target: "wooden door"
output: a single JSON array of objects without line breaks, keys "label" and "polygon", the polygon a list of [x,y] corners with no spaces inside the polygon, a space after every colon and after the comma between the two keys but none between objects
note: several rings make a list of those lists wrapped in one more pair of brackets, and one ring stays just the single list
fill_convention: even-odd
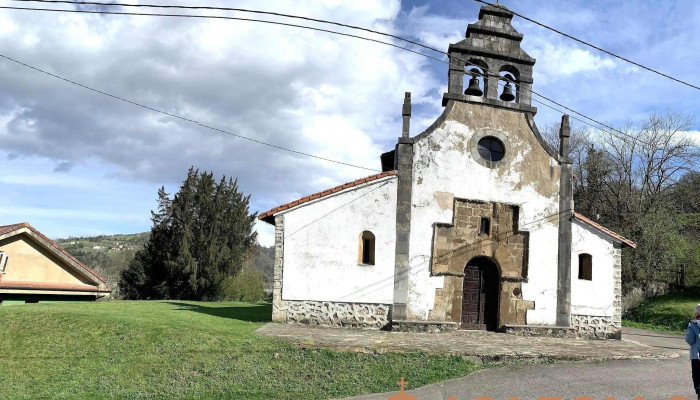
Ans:
[{"label": "wooden door", "polygon": [[476,265],[468,265],[465,269],[465,273],[463,286],[462,309],[462,329],[486,329],[484,321],[484,309],[485,297],[483,291],[483,278],[480,267]]}]

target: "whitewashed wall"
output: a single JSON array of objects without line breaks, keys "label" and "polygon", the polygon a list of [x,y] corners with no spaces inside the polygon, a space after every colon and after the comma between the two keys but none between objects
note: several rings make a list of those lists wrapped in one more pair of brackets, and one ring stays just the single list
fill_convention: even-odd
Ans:
[{"label": "whitewashed wall", "polygon": [[[386,178],[346,190],[284,212],[284,261],[282,299],[287,300],[304,300],[367,303],[393,303],[393,283],[395,252],[396,176]],[[365,229],[375,234],[375,265],[358,265],[359,237]]]},{"label": "whitewashed wall", "polygon": [[[527,320],[529,324],[554,324],[556,320],[557,258],[558,228],[558,175],[551,172],[558,169],[558,163],[546,153],[528,127],[524,115],[513,116],[512,111],[491,111],[495,115],[483,118],[492,122],[488,128],[496,130],[507,136],[514,153],[508,155],[506,173],[482,166],[475,161],[468,148],[469,139],[476,132],[473,128],[448,116],[445,124],[414,144],[414,164],[410,242],[409,314],[427,320],[430,309],[434,306],[435,289],[443,286],[443,277],[430,277],[430,261],[434,223],[452,223],[453,204],[444,200],[447,193],[459,198],[514,204],[520,207],[519,223],[521,230],[530,231],[529,266],[529,283],[523,284],[523,300],[535,300],[535,310],[528,311]],[[551,177],[556,193],[545,196],[539,193],[534,183],[528,184],[521,173],[525,168],[533,168],[533,156],[544,162],[544,168]],[[455,107],[465,107],[468,116],[476,115],[484,107],[457,103]],[[504,126],[499,123],[506,120],[510,125]]]},{"label": "whitewashed wall", "polygon": [[[575,219],[572,228],[572,268],[571,313],[580,315],[603,316],[613,316],[614,310],[614,297],[615,293],[613,271],[614,261],[613,257],[614,243],[609,237],[579,221]],[[578,279],[579,254],[588,252],[592,257],[592,281]]]}]

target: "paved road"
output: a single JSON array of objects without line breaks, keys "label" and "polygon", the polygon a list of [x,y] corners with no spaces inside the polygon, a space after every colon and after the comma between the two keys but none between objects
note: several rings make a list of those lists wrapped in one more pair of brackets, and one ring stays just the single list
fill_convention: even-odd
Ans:
[{"label": "paved road", "polygon": [[[641,397],[645,400],[668,399],[674,396],[682,396],[692,400],[696,398],[691,381],[687,347],[682,336],[670,335],[629,328],[624,328],[623,333],[624,340],[633,340],[646,345],[677,351],[680,358],[665,360],[631,360],[602,362],[587,364],[521,365],[480,371],[467,377],[450,380],[420,388],[409,392],[420,400],[445,400],[449,397],[455,397],[460,400],[471,400],[482,395],[498,400],[514,397],[524,400],[536,399],[547,396],[561,397],[566,400],[570,400],[579,396],[588,396],[598,400],[613,397],[617,400],[631,400],[635,397]],[[394,392],[351,398],[367,400],[386,400]]]}]

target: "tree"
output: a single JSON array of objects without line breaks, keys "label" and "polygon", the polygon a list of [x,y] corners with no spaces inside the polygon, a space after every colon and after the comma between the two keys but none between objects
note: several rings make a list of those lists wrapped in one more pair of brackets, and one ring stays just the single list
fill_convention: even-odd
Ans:
[{"label": "tree", "polygon": [[[692,127],[693,118],[687,115],[668,112],[664,114],[653,114],[639,124],[630,124],[620,129],[625,135],[610,130],[598,132],[574,129],[571,138],[571,156],[574,164],[573,195],[576,210],[637,241],[638,248],[623,257],[623,283],[625,287],[646,286],[653,282],[680,283],[679,276],[700,277],[700,266],[695,252],[689,250],[699,243],[700,221],[697,214],[700,210],[700,176],[697,163],[700,153],[698,146],[687,133]],[[554,148],[558,148],[558,125],[549,125],[542,131],[545,140]]]},{"label": "tree", "polygon": [[260,301],[264,299],[263,278],[261,272],[253,268],[245,268],[235,277],[226,279],[222,286],[222,295],[224,300],[228,300],[250,302]]},{"label": "tree", "polygon": [[222,284],[225,279],[235,276],[247,261],[256,243],[257,235],[253,230],[256,215],[248,213],[250,196],[243,195],[238,189],[237,181],[223,177],[217,185],[212,173],[202,173],[190,167],[187,177],[172,200],[162,187],[158,192],[158,210],[152,213],[152,226],[149,240],[145,247],[139,251],[126,269],[121,273],[120,292],[127,299],[173,299],[216,300],[222,297]]}]

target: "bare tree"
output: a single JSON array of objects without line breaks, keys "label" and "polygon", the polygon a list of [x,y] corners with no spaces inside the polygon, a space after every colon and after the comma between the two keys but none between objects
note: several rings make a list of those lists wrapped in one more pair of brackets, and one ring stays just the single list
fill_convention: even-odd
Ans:
[{"label": "bare tree", "polygon": [[674,204],[674,189],[683,176],[696,170],[700,152],[696,143],[687,133],[693,124],[693,118],[688,115],[668,112],[663,114],[654,114],[636,126],[629,124],[623,130],[627,135],[623,137],[613,132],[601,132],[600,137],[601,150],[605,152],[600,183],[604,187],[596,192],[599,198],[603,221],[635,239],[640,247],[626,256],[623,267],[623,279],[628,284],[645,284],[661,281],[672,281],[676,272],[677,265],[673,250],[682,226]]},{"label": "bare tree", "polygon": [[[688,193],[698,179],[698,161],[700,157],[700,149],[689,133],[694,121],[692,116],[678,113],[667,112],[662,114],[653,114],[639,124],[628,124],[620,128],[624,135],[618,132],[577,129],[572,132],[570,156],[574,163],[574,201],[577,210],[638,241],[639,247],[623,258],[623,281],[627,286],[642,285],[658,281],[674,281],[679,261],[678,243],[687,242],[686,238],[681,238],[688,230],[683,231],[684,219],[679,217],[679,210],[691,209],[680,193]],[[543,137],[557,149],[559,125],[547,125],[543,131]],[[678,204],[680,198],[685,206]]]}]

